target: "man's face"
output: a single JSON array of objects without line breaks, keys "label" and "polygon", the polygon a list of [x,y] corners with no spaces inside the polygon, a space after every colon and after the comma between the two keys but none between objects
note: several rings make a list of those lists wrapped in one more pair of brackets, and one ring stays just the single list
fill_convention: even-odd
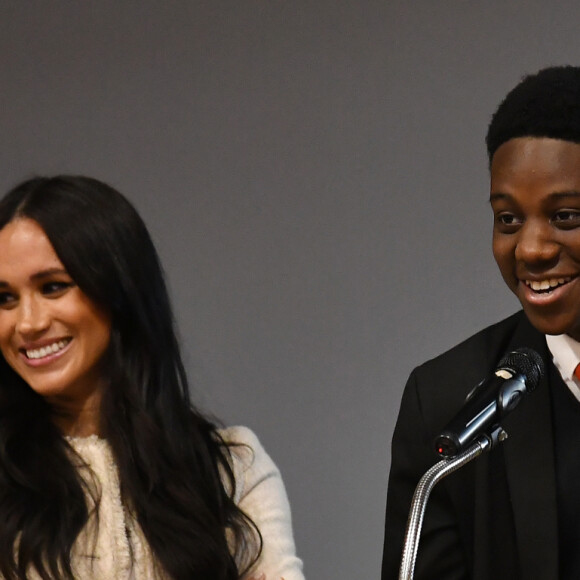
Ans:
[{"label": "man's face", "polygon": [[580,342],[580,144],[555,139],[526,137],[511,139],[498,148],[492,159],[490,200],[494,215],[493,238],[493,253],[503,278],[510,289],[515,293],[531,323],[540,331],[547,334],[568,334]]}]

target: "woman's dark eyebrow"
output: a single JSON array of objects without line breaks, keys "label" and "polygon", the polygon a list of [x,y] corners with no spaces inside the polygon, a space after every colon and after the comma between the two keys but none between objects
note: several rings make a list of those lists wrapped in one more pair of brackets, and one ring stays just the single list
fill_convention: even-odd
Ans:
[{"label": "woman's dark eyebrow", "polygon": [[[35,280],[34,281],[45,278],[55,275],[67,275],[68,277],[68,273],[65,269],[59,268],[53,268],[49,269],[43,270],[36,273],[31,276],[31,280]],[[0,280],[0,288],[7,288],[10,286],[8,282]]]},{"label": "woman's dark eyebrow", "polygon": [[63,274],[68,276],[68,272],[62,268],[51,268],[49,269],[43,270],[36,273],[31,276],[31,280],[36,280],[48,277],[55,275],[61,275]]}]

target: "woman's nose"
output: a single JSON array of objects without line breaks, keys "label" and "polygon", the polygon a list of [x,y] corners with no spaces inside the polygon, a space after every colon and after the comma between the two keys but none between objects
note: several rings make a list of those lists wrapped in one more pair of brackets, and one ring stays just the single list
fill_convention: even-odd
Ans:
[{"label": "woman's nose", "polygon": [[34,335],[42,332],[46,330],[50,323],[50,318],[48,310],[44,304],[38,299],[31,297],[21,297],[18,307],[16,326],[16,330],[23,335]]}]

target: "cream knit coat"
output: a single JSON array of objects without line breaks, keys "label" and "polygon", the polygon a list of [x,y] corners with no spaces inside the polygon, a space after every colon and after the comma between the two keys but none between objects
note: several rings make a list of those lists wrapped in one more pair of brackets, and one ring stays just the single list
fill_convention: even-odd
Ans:
[{"label": "cream knit coat", "polygon": [[[70,443],[97,477],[101,497],[98,510],[99,524],[97,528],[91,518],[75,543],[72,556],[75,578],[82,580],[164,580],[168,578],[158,567],[137,521],[122,505],[118,474],[111,450],[106,440],[92,436],[87,438],[70,438]],[[233,465],[236,482],[235,501],[259,528],[263,538],[263,553],[250,575],[266,574],[266,580],[304,580],[301,561],[296,557],[291,525],[290,508],[280,473],[255,436],[249,429],[242,427],[233,427],[220,432],[226,441],[244,444],[232,449]],[[31,578],[38,578],[37,574],[31,574]],[[89,486],[95,483],[88,479]]]}]

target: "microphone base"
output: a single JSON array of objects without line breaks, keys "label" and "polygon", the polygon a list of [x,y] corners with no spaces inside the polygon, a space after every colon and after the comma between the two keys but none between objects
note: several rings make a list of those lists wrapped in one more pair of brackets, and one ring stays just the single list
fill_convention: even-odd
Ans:
[{"label": "microphone base", "polygon": [[399,580],[412,580],[413,578],[421,531],[425,512],[430,494],[435,485],[444,478],[457,470],[483,453],[489,451],[507,438],[507,433],[499,426],[491,435],[482,435],[467,449],[455,457],[441,460],[430,468],[423,476],[416,487],[410,509],[407,525],[399,576]]}]

